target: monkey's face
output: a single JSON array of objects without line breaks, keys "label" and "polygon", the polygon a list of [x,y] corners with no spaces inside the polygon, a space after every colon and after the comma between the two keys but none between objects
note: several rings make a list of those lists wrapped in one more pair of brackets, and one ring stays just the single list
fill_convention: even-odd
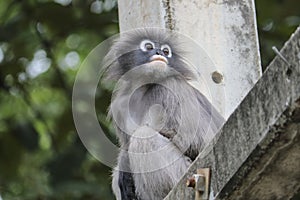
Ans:
[{"label": "monkey's face", "polygon": [[165,76],[175,69],[171,69],[174,64],[175,59],[176,55],[172,50],[169,44],[150,40],[148,39],[143,39],[140,43],[135,45],[135,49],[124,54],[119,56],[118,61],[125,72],[126,72],[139,66],[141,66],[141,72],[144,72],[140,75],[153,75],[150,73],[160,74],[160,76]]},{"label": "monkey's face", "polygon": [[159,44],[161,43],[151,41],[151,40],[146,39],[142,41],[141,42],[139,45],[138,53],[142,59],[141,60],[137,59],[137,63],[138,65],[141,64],[155,62],[159,62],[157,63],[163,62],[160,64],[167,65],[172,59],[172,51],[171,47],[167,44]]},{"label": "monkey's face", "polygon": [[131,73],[129,78],[135,78],[131,80],[139,78],[154,78],[164,79],[171,76],[181,76],[187,79],[193,78],[195,74],[191,67],[187,65],[185,57],[186,49],[179,45],[179,41],[182,43],[175,34],[165,30],[159,29],[143,29],[141,30],[135,31],[128,33],[124,33],[114,45],[110,51],[108,59],[114,60],[114,61],[108,70],[108,74],[115,79],[119,79],[126,74]]}]

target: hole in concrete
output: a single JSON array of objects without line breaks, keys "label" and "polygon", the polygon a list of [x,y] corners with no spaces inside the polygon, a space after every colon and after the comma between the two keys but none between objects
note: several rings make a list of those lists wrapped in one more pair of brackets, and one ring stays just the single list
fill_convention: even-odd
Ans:
[{"label": "hole in concrete", "polygon": [[212,79],[215,83],[220,84],[223,80],[223,76],[220,72],[216,71],[215,70],[212,74]]},{"label": "hole in concrete", "polygon": [[292,71],[289,67],[286,72],[286,74],[289,78],[291,76],[292,72]]}]

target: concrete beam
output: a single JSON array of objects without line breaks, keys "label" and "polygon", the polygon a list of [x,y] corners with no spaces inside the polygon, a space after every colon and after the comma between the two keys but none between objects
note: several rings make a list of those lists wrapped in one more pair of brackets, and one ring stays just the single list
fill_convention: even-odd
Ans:
[{"label": "concrete beam", "polygon": [[194,190],[186,187],[186,180],[200,168],[210,167],[212,171],[211,177],[211,188],[217,199],[286,199],[292,198],[299,189],[300,172],[299,168],[300,158],[300,146],[299,142],[300,120],[300,26],[284,46],[280,53],[284,58],[280,56],[276,56],[261,78],[235,111],[230,117],[222,129],[216,137],[198,157],[174,189],[169,194],[165,199],[167,200],[182,199],[194,199]]}]

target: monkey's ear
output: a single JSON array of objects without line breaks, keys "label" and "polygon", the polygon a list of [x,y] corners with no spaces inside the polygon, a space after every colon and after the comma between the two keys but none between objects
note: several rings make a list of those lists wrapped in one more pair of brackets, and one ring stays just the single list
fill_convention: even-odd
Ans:
[{"label": "monkey's ear", "polygon": [[122,69],[119,65],[117,58],[114,60],[110,60],[111,63],[104,63],[104,65],[103,70],[101,74],[102,74],[101,80],[106,82],[109,81],[115,81],[119,80],[119,79],[122,75]]},{"label": "monkey's ear", "polygon": [[105,82],[112,81],[116,81],[121,77],[122,73],[122,69],[119,64],[118,59],[118,54],[117,56],[118,48],[119,38],[112,41],[110,50],[108,52],[102,61],[101,65],[102,69],[101,74],[101,81]]}]

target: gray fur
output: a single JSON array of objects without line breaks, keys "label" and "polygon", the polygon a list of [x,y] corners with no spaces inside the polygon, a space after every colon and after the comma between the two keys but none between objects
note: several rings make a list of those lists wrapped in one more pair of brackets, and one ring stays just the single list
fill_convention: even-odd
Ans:
[{"label": "gray fur", "polygon": [[112,183],[112,187],[113,193],[114,193],[117,200],[120,200],[121,198],[121,194],[120,189],[118,184],[119,176],[119,171],[115,170],[113,170],[112,178],[113,176]]},{"label": "gray fur", "polygon": [[160,200],[164,198],[172,188],[179,180],[192,161],[187,157],[182,155],[182,152],[169,140],[148,126],[144,126],[135,131],[134,135],[130,138],[129,151],[131,153],[130,162],[131,169],[135,172],[133,175],[137,196],[144,200]]},{"label": "gray fur", "polygon": [[[184,51],[180,51],[180,45],[170,37],[175,35],[160,29],[144,29],[133,33],[123,35],[114,45],[106,58],[107,72],[107,78],[117,80],[116,89],[112,99],[110,110],[120,143],[121,150],[118,160],[118,164],[113,174],[113,191],[118,199],[139,199],[144,200],[151,199],[163,199],[177,182],[191,162],[214,136],[224,121],[223,119],[206,98],[197,90],[187,83],[197,76],[192,69],[182,61]],[[158,63],[148,62],[146,56],[137,50],[142,39],[150,39],[159,44],[168,44],[174,53],[166,66]],[[133,198],[129,193],[135,193]]]}]

